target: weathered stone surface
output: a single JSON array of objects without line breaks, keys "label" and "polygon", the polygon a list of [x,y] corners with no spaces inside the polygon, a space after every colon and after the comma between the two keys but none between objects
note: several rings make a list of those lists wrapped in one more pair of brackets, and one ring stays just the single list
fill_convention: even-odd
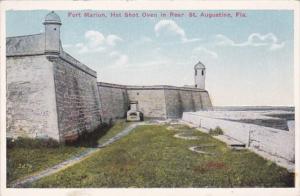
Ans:
[{"label": "weathered stone surface", "polygon": [[167,110],[167,117],[170,118],[181,118],[183,112],[187,112],[198,111],[205,109],[208,109],[212,107],[207,91],[201,91],[197,89],[186,88],[186,90],[180,89],[173,90],[171,89],[166,89],[165,91]]},{"label": "weathered stone surface", "polygon": [[200,103],[202,107],[202,109],[207,110],[212,108],[212,103],[208,92],[206,91],[205,91],[200,94],[201,96],[201,101]]},{"label": "weathered stone surface", "polygon": [[96,78],[88,73],[84,72],[61,58],[57,57],[51,62],[47,59],[46,55],[41,55],[37,56],[9,57],[7,59],[7,133],[8,137],[49,137],[63,141],[66,139],[76,139],[77,136],[84,131],[89,131],[94,129],[100,125],[100,101],[98,92]]},{"label": "weathered stone surface", "polygon": [[180,118],[184,110],[184,108],[183,101],[181,96],[180,91],[176,90],[166,90],[165,93],[166,104],[167,116],[170,118]]},{"label": "weathered stone surface", "polygon": [[127,92],[125,88],[125,86],[105,83],[99,82],[98,85],[98,91],[101,102],[101,113],[102,121],[104,122],[108,122],[111,120],[119,118],[125,118],[126,114],[128,110],[128,97]]},{"label": "weathered stone surface", "polygon": [[128,101],[138,101],[139,109],[144,115],[144,117],[153,118],[181,118],[183,112],[192,111],[197,111],[205,109],[209,109],[212,107],[209,96],[207,91],[195,88],[185,87],[163,86],[129,86],[104,83],[98,83],[99,94],[101,102],[102,119],[105,121],[112,119],[123,117],[128,109]]},{"label": "weathered stone surface", "polygon": [[9,37],[6,40],[6,55],[9,56],[24,55],[43,54],[45,49],[45,34],[43,33],[41,34],[29,35],[25,36]]},{"label": "weathered stone surface", "polygon": [[138,101],[139,109],[144,115],[144,117],[155,118],[167,118],[166,109],[166,105],[165,98],[164,89],[147,89],[139,88],[133,89],[135,88],[129,88],[131,89],[127,89],[128,95],[130,101]]},{"label": "weathered stone surface", "polygon": [[40,34],[13,37],[7,38],[6,42],[7,70],[7,137],[50,137],[60,141],[76,139],[83,131],[91,131],[101,124],[100,111],[100,100],[97,85],[97,73],[62,50],[60,38],[60,28],[61,22],[58,15],[52,12],[45,17],[45,32]]},{"label": "weathered stone surface", "polygon": [[54,65],[54,73],[55,89],[57,109],[58,121],[58,125],[59,127],[61,140],[73,140],[83,132],[87,131],[91,131],[101,124],[100,115],[100,106],[96,77],[73,66],[73,64],[66,61],[61,58],[58,58],[53,61]]},{"label": "weathered stone surface", "polygon": [[7,57],[6,65],[7,81],[7,137],[13,137],[15,138],[20,136],[25,137],[50,137],[55,139],[59,139],[58,134],[58,129],[55,93],[53,70],[53,66],[43,54],[39,56],[9,57]]}]

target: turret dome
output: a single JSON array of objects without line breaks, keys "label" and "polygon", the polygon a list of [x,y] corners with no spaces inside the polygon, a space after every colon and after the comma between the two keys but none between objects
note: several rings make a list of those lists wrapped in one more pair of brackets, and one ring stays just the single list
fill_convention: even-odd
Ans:
[{"label": "turret dome", "polygon": [[195,71],[197,69],[205,69],[205,65],[199,61],[194,67]]},{"label": "turret dome", "polygon": [[61,21],[59,16],[53,11],[52,11],[46,15],[45,19],[44,24],[61,24]]}]

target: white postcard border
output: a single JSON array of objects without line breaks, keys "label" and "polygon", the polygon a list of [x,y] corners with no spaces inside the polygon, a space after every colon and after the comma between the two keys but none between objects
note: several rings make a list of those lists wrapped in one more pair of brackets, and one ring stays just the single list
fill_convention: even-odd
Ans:
[{"label": "white postcard border", "polygon": [[[300,117],[300,79],[299,56],[300,52],[299,47],[300,40],[299,35],[299,25],[300,21],[299,7],[300,3],[295,1],[150,1],[89,1],[87,2],[81,1],[5,1],[0,3],[1,9],[1,37],[0,41],[1,45],[0,68],[1,80],[0,89],[1,103],[0,107],[1,149],[1,173],[0,171],[1,194],[6,196],[25,195],[41,195],[48,196],[57,195],[78,196],[76,195],[90,196],[103,194],[104,195],[125,195],[137,196],[143,194],[143,196],[162,195],[204,195],[242,195],[246,196],[259,195],[271,195],[275,196],[290,195],[300,195],[300,181],[299,177],[300,167],[300,158],[299,154],[300,148],[300,135],[299,131],[300,127],[299,121]],[[5,11],[13,9],[16,10],[33,10],[37,9],[60,10],[66,10],[67,7],[70,10],[82,10],[86,9],[97,10],[200,10],[285,10],[294,10],[294,87],[295,109],[295,121],[296,127],[295,131],[296,145],[295,149],[296,159],[295,171],[296,180],[295,184],[296,188],[202,188],[166,188],[160,189],[156,188],[146,189],[121,188],[113,189],[104,188],[94,189],[89,188],[81,189],[34,189],[30,188],[24,189],[20,188],[16,189],[12,188],[6,188],[6,131],[6,122],[5,118],[6,110],[6,90],[5,77],[6,73],[5,66],[6,59],[5,54],[6,37],[5,18]]]}]

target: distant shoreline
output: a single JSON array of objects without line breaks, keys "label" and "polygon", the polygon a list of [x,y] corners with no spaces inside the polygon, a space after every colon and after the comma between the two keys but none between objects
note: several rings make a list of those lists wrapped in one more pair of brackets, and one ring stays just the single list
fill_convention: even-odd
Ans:
[{"label": "distant shoreline", "polygon": [[254,110],[258,111],[263,110],[278,110],[289,111],[294,112],[295,110],[295,106],[214,106],[213,109],[219,111],[227,110],[230,111],[249,111]]}]

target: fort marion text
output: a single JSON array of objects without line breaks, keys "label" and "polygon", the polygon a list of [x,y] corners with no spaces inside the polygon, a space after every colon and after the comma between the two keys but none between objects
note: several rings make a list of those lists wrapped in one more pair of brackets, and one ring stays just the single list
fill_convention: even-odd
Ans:
[{"label": "fort marion text", "polygon": [[248,15],[244,12],[239,11],[231,12],[201,12],[197,11],[183,12],[176,11],[156,12],[148,12],[130,11],[122,12],[118,11],[104,12],[91,11],[81,12],[75,11],[71,11],[69,12],[68,12],[67,16],[73,18],[109,18],[107,17],[114,18],[118,18],[122,17],[127,18],[156,18],[160,17],[165,18],[181,18],[185,17],[192,18],[206,18],[211,19],[216,18],[244,18]]}]

